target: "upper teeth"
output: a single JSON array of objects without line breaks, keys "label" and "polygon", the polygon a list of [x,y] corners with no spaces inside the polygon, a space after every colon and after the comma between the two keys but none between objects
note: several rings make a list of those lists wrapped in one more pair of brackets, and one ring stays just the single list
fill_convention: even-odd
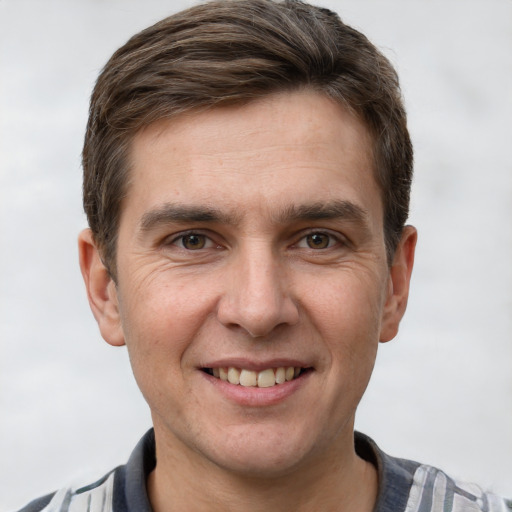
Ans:
[{"label": "upper teeth", "polygon": [[248,387],[271,387],[277,384],[281,384],[286,381],[290,381],[300,374],[301,367],[289,367],[269,368],[258,372],[250,370],[233,367],[224,368],[213,368],[213,375],[216,377],[235,385],[240,385]]}]

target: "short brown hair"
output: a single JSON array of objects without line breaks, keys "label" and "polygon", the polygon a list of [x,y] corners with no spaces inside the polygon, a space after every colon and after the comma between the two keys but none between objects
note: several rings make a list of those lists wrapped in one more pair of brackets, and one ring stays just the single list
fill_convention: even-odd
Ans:
[{"label": "short brown hair", "polygon": [[135,35],[111,57],[100,74],[92,95],[83,153],[84,184],[83,189],[84,206],[92,232],[106,265],[114,279],[116,274],[116,245],[122,201],[129,187],[129,148],[134,135],[143,127],[161,118],[170,118],[186,111],[238,103],[242,104],[269,94],[306,87],[333,98],[361,118],[372,136],[376,180],[381,190],[384,209],[384,227],[388,260],[393,255],[408,215],[413,155],[397,75],[389,61],[359,32],[343,23],[334,12],[295,0],[218,0],[190,8],[167,18]]}]

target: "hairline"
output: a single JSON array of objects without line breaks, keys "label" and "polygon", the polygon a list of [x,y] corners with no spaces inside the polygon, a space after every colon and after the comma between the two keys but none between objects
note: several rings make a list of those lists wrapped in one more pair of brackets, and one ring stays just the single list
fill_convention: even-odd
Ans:
[{"label": "hairline", "polygon": [[227,99],[223,98],[212,104],[186,106],[173,113],[162,109],[162,115],[155,115],[159,109],[155,109],[140,125],[133,128],[129,134],[125,136],[119,151],[120,156],[119,163],[123,170],[123,188],[116,220],[115,230],[110,240],[100,250],[104,262],[113,280],[117,282],[117,244],[121,219],[125,201],[131,187],[134,166],[132,158],[134,140],[141,132],[158,123],[170,123],[182,117],[191,116],[223,108],[232,108],[242,107],[279,94],[309,91],[329,99],[360,121],[364,127],[369,140],[368,153],[372,175],[378,188],[383,212],[383,231],[388,265],[391,265],[392,260],[397,244],[391,237],[387,230],[385,214],[386,210],[384,186],[379,178],[377,148],[377,135],[361,113],[343,98],[338,95],[332,94],[324,88],[315,84],[302,82],[295,84],[284,84],[271,90],[263,91],[259,94],[248,98]]}]

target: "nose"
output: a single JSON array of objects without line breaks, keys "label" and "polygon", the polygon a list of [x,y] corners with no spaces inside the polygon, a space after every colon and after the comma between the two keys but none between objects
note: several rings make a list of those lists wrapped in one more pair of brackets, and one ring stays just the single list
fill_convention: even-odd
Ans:
[{"label": "nose", "polygon": [[221,323],[230,328],[240,328],[252,337],[260,337],[270,335],[278,326],[293,325],[298,322],[299,312],[290,292],[290,284],[286,271],[269,249],[262,248],[256,249],[247,248],[231,262],[217,310],[218,319]]}]

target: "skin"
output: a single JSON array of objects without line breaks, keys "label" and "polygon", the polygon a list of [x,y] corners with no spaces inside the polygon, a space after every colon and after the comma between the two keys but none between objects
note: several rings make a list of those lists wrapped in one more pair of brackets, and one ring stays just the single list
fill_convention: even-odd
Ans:
[{"label": "skin", "polygon": [[[328,98],[310,91],[273,95],[244,106],[219,108],[155,123],[136,135],[132,149],[132,181],[122,208],[117,255],[118,283],[113,283],[103,265],[89,229],[79,239],[81,266],[92,309],[105,340],[112,345],[127,345],[135,377],[151,409],[157,445],[157,464],[148,481],[149,496],[154,510],[282,510],[373,510],[378,482],[375,469],[355,454],[353,444],[354,414],[373,370],[378,343],[393,339],[406,307],[416,236],[414,228],[406,227],[392,263],[386,260],[381,195],[373,176],[369,133],[358,119]],[[310,370],[292,382],[264,390],[230,385],[203,372],[204,367],[233,366],[257,370],[284,365],[301,366]]]}]

